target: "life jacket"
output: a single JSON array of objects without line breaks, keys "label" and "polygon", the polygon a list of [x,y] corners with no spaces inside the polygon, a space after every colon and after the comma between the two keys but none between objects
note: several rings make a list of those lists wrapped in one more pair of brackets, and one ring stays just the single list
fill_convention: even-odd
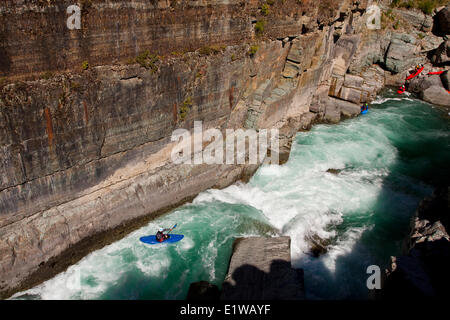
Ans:
[{"label": "life jacket", "polygon": [[164,240],[164,236],[162,232],[158,231],[156,234],[156,240],[159,242],[163,242]]}]

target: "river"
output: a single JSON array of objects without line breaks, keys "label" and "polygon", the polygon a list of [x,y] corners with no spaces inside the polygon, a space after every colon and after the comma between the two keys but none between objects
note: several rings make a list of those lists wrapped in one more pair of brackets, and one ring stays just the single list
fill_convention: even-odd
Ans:
[{"label": "river", "polygon": [[[122,239],[90,254],[55,277],[29,290],[16,294],[13,298],[24,299],[184,299],[191,282],[205,280],[220,286],[226,274],[233,241],[236,237],[286,235],[291,237],[292,266],[304,269],[306,297],[310,299],[367,299],[366,270],[369,265],[377,265],[384,269],[389,261],[389,257],[400,253],[402,241],[407,234],[410,219],[421,199],[431,193],[434,185],[448,181],[450,176],[450,135],[448,114],[442,110],[409,97],[401,97],[388,90],[372,104],[368,114],[333,125],[315,125],[311,131],[297,133],[289,161],[281,166],[262,166],[247,184],[237,183],[222,190],[211,189],[201,193],[190,203],[182,206],[160,217]],[[179,243],[149,246],[140,242],[139,237],[155,233],[160,226],[168,228],[176,224],[177,228],[172,232],[186,235]],[[328,251],[317,258],[311,254],[309,237],[321,238]]]}]

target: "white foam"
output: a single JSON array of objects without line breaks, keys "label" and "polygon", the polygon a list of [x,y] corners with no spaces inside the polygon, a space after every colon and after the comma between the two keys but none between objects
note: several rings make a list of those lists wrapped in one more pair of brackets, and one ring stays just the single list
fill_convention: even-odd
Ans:
[{"label": "white foam", "polygon": [[[383,104],[389,101],[414,101],[413,99],[409,98],[401,97],[403,98],[392,98],[394,97],[382,98],[380,97],[371,102],[371,104]],[[407,94],[407,96],[410,96],[410,94]]]}]

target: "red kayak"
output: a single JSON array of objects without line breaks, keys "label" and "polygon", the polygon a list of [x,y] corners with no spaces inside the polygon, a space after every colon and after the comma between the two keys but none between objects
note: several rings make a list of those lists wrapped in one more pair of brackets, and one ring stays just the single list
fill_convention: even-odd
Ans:
[{"label": "red kayak", "polygon": [[410,75],[405,79],[408,80],[409,80],[415,77],[421,73],[424,69],[424,67],[420,68],[416,73]]},{"label": "red kayak", "polygon": [[445,71],[439,71],[435,72],[429,72],[428,75],[439,75],[443,73]]},{"label": "red kayak", "polygon": [[397,92],[398,94],[402,94],[405,93],[406,90],[402,90],[400,88]]}]

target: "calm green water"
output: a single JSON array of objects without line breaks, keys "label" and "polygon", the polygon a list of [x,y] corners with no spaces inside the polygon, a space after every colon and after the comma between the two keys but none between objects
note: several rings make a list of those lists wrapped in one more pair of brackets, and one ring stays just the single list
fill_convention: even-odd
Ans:
[{"label": "calm green water", "polygon": [[[226,274],[234,237],[283,234],[292,237],[292,265],[305,269],[305,284],[307,297],[311,299],[359,299],[367,297],[366,267],[375,264],[384,268],[392,255],[399,254],[402,240],[408,231],[409,220],[421,199],[432,192],[432,185],[450,179],[450,140],[448,114],[438,109],[409,98],[400,99],[390,91],[373,104],[369,114],[337,125],[317,125],[309,132],[298,134],[288,163],[282,166],[267,166],[260,168],[248,184],[235,184],[223,190],[209,190],[202,193],[190,204],[185,205],[137,230],[125,238],[89,255],[63,273],[36,287],[16,295],[15,298],[54,299],[184,299],[191,282],[206,280],[220,286]],[[154,233],[159,226],[170,227],[178,223],[174,233],[185,234],[185,239],[178,243],[148,246],[138,241],[139,237]],[[329,251],[317,259],[309,254],[310,245],[304,238],[314,233],[329,242]],[[330,168],[343,170],[337,175],[325,172]]]}]

